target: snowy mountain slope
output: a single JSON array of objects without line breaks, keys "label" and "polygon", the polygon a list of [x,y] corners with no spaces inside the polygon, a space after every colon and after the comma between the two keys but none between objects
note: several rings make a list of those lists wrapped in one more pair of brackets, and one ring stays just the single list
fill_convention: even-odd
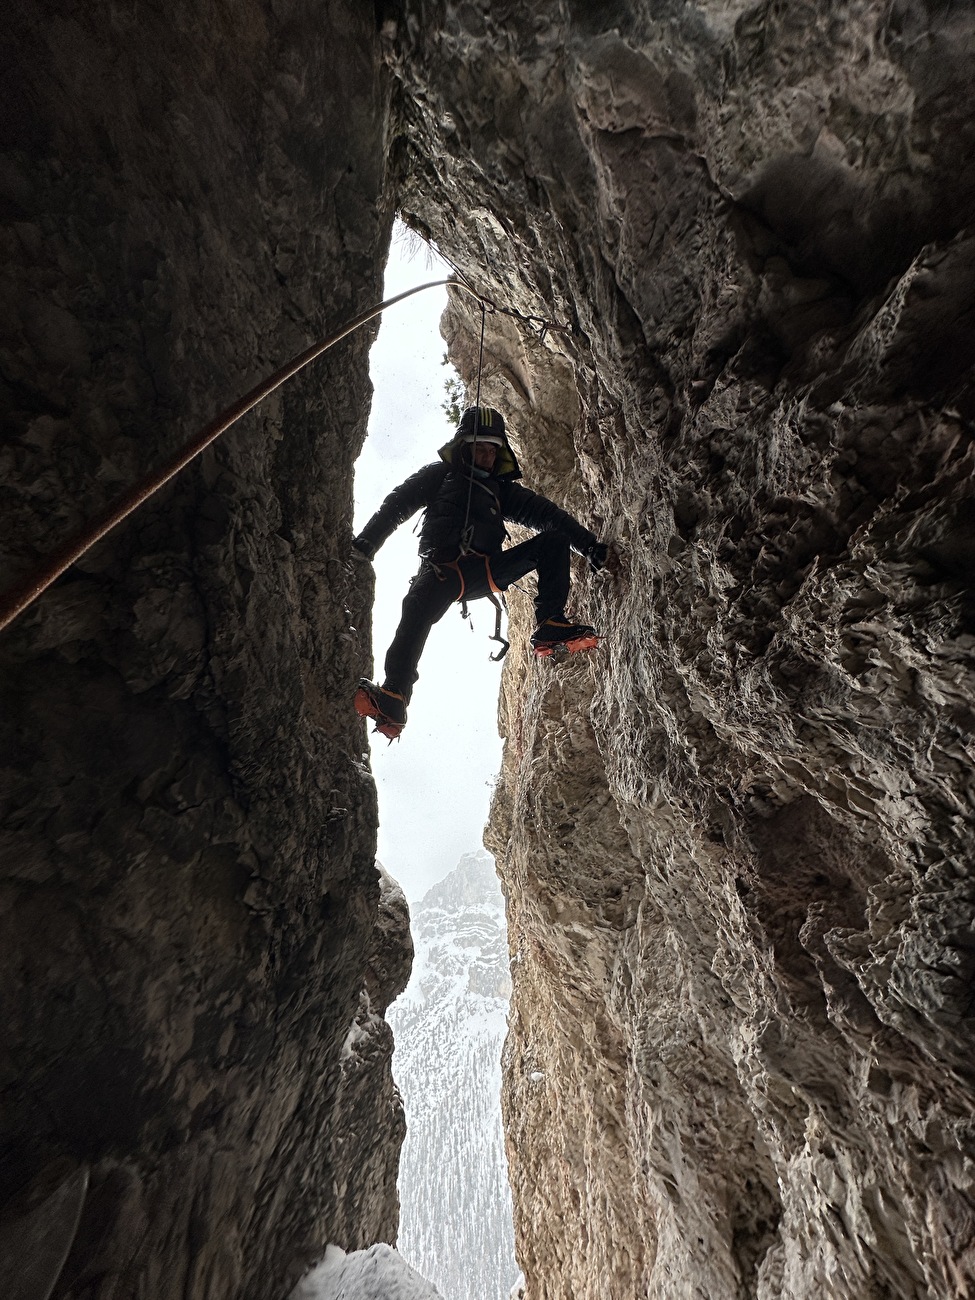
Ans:
[{"label": "snowy mountain slope", "polygon": [[411,983],[386,1015],[395,1033],[394,1074],[405,1103],[408,1130],[400,1167],[401,1222],[398,1248],[405,1258],[436,1285],[447,1300],[506,1300],[518,1271],[514,1261],[510,1198],[500,1116],[500,1064],[510,986],[503,900],[490,855],[480,852],[465,855],[452,873],[432,888],[413,909],[412,924],[416,952]]},{"label": "snowy mountain slope", "polygon": [[346,1253],[336,1246],[329,1246],[324,1259],[295,1289],[289,1300],[441,1300],[440,1293],[408,1265],[396,1251],[386,1244],[380,1242],[366,1250]]}]

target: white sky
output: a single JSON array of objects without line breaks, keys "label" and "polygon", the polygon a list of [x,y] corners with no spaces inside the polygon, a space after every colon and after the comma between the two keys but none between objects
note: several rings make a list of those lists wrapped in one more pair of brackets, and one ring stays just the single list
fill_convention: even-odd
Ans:
[{"label": "white sky", "polygon": [[[405,730],[392,746],[369,729],[373,769],[379,792],[379,859],[413,902],[454,868],[462,854],[478,848],[502,751],[496,723],[501,664],[490,663],[495,612],[489,601],[472,602],[473,634],[455,604],[432,630],[423,656]],[[446,381],[457,373],[442,363],[446,347],[439,333],[439,320],[448,299],[444,287],[419,294],[387,310],[369,363],[375,389],[368,437],[355,473],[356,530],[360,530],[390,491],[421,466],[433,461],[454,430],[443,409]],[[418,564],[414,519],[394,533],[377,555],[373,635],[376,680],[382,682],[384,656],[400,616],[402,599]],[[425,245],[411,254],[412,235],[397,225],[386,271],[384,299],[422,282],[448,276],[451,270]]]}]

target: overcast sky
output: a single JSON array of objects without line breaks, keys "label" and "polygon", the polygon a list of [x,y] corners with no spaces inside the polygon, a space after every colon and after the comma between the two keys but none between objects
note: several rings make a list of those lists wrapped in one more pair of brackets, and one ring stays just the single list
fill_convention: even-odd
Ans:
[{"label": "overcast sky", "polygon": [[[422,658],[406,730],[391,746],[369,726],[373,770],[380,794],[379,859],[413,902],[453,869],[462,854],[479,848],[501,752],[496,719],[501,665],[490,662],[495,611],[488,601],[472,602],[473,634],[454,605],[432,631]],[[389,491],[422,466],[436,460],[438,450],[454,431],[443,409],[446,381],[456,373],[442,363],[446,347],[439,333],[439,319],[447,302],[446,288],[421,293],[386,311],[369,363],[375,393],[367,440],[355,472],[356,530],[361,529]],[[402,599],[419,564],[413,519],[395,532],[376,556],[376,596],[373,627],[376,679],[381,682],[385,653],[400,616]],[[420,283],[450,275],[450,268],[398,226],[386,272],[384,298]]]}]

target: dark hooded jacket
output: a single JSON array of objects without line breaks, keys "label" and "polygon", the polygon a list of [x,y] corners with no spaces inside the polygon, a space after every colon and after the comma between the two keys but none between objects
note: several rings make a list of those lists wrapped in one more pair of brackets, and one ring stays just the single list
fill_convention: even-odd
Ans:
[{"label": "dark hooded jacket", "polygon": [[504,445],[499,447],[494,469],[490,474],[472,469],[462,454],[468,444],[458,435],[440,450],[441,462],[426,465],[391,492],[357,538],[375,553],[396,528],[422,508],[425,512],[420,532],[419,554],[436,564],[456,560],[460,554],[472,552],[493,555],[501,550],[507,537],[505,520],[540,531],[557,529],[565,533],[574,549],[585,555],[598,542],[595,536],[550,500],[517,484],[522,474],[505,435]]}]

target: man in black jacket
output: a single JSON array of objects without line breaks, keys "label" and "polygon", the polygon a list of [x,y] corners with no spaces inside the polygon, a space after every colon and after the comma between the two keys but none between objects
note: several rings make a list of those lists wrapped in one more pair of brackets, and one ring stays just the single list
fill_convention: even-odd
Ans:
[{"label": "man in black jacket", "polygon": [[[589,649],[599,641],[593,628],[567,619],[564,611],[570,584],[569,547],[587,557],[594,570],[604,566],[608,547],[551,501],[516,484],[521,472],[507,438],[502,415],[488,407],[465,410],[456,435],[440,452],[441,461],[424,467],[392,491],[352,544],[370,560],[393,531],[421,508],[426,508],[419,539],[423,563],[404,600],[402,618],[385,660],[385,680],[382,686],[363,680],[354,701],[360,715],[375,718],[377,731],[393,740],[402,732],[421,654],[431,629],[454,601],[474,599],[500,592],[532,570],[537,570],[536,629],[531,639],[536,655],[547,655],[560,646],[570,651]],[[534,538],[505,550],[505,519],[538,530]]]}]

